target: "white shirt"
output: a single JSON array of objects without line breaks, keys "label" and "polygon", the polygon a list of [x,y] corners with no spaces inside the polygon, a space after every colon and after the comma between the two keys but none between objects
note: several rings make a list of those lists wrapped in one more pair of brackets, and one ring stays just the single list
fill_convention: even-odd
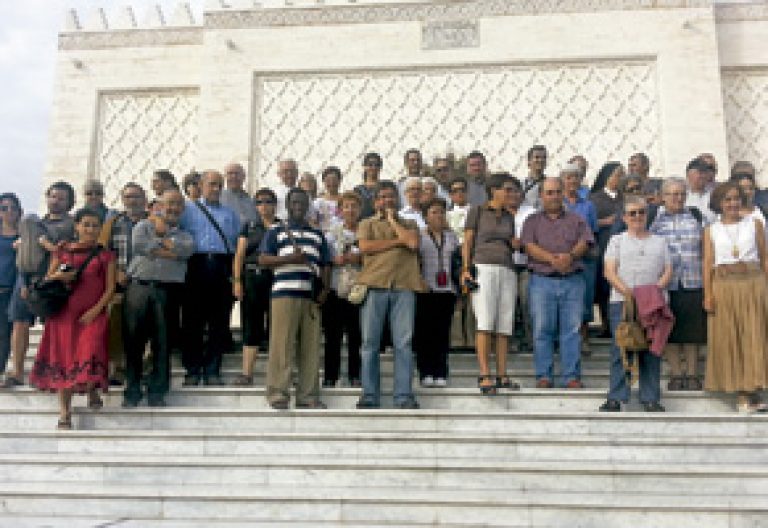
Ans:
[{"label": "white shirt", "polygon": [[398,214],[401,218],[415,221],[417,223],[419,230],[426,229],[426,223],[422,216],[420,211],[408,205],[401,209]]},{"label": "white shirt", "polygon": [[457,236],[459,240],[459,243],[463,243],[466,218],[471,207],[470,203],[463,206],[453,205],[451,209],[446,212],[446,216],[448,224],[451,229]]},{"label": "white shirt", "polygon": [[280,182],[274,186],[273,190],[277,198],[276,211],[275,216],[283,219],[288,218],[286,204],[286,198],[288,193],[291,188],[287,186],[284,183]]},{"label": "white shirt", "polygon": [[702,214],[705,226],[711,224],[717,220],[716,214],[709,208],[710,192],[706,191],[699,193],[694,191],[689,188],[687,191],[687,196],[685,204],[686,207],[696,207]]},{"label": "white shirt", "polygon": [[[536,212],[536,208],[525,204],[521,204],[518,209],[517,213],[514,215],[515,221],[514,225],[515,229],[515,238],[519,238],[522,232],[524,222],[530,215]],[[515,251],[513,255],[514,263],[523,266],[527,265],[527,255],[521,251]]]},{"label": "white shirt", "polygon": [[710,225],[710,236],[712,240],[714,255],[714,265],[732,264],[740,262],[759,262],[759,257],[755,232],[755,221],[751,216],[743,218],[739,223],[726,225],[719,221]]}]

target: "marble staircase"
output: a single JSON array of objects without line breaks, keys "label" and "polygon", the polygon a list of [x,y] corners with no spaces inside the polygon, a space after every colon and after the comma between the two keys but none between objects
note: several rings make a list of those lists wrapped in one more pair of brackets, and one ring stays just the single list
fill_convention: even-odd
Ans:
[{"label": "marble staircase", "polygon": [[[216,387],[180,388],[182,370],[174,367],[174,386],[167,408],[121,409],[119,390],[111,391],[101,412],[87,411],[83,397],[76,399],[75,431],[56,432],[56,396],[24,388],[0,392],[0,526],[132,527],[359,526],[369,527],[478,526],[532,527],[555,526],[730,527],[768,527],[768,416],[736,414],[731,398],[693,391],[663,392],[667,413],[643,413],[635,403],[617,415],[596,412],[607,388],[607,341],[596,340],[593,355],[583,361],[587,390],[536,390],[533,386],[531,354],[512,354],[510,371],[524,388],[484,398],[475,387],[475,359],[470,354],[452,354],[450,387],[416,389],[422,410],[354,410],[360,390],[342,386],[321,391],[329,410],[277,412],[265,405],[262,374],[252,388]],[[383,355],[385,404],[391,400],[391,355]],[[241,359],[239,353],[225,356],[224,377],[236,375]],[[260,357],[255,370],[263,374],[265,359]]]}]

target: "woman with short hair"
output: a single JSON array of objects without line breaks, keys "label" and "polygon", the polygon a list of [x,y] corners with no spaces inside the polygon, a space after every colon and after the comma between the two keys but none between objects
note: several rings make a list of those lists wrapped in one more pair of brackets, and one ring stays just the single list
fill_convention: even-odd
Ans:
[{"label": "woman with short hair", "polygon": [[759,401],[759,392],[768,388],[768,292],[765,232],[761,223],[752,217],[741,217],[745,194],[736,182],[728,182],[715,187],[710,198],[710,209],[721,216],[719,220],[707,227],[704,234],[703,267],[704,308],[709,313],[708,338],[708,353],[704,386],[707,391],[717,391],[738,394],[738,412],[764,412],[767,406]]},{"label": "woman with short hair", "polygon": [[[514,250],[520,248],[520,243],[515,236],[515,217],[507,210],[508,196],[516,191],[514,183],[508,173],[495,173],[488,177],[486,187],[490,199],[483,205],[473,206],[467,217],[462,252],[462,286],[472,290],[472,301],[477,320],[476,349],[480,373],[478,385],[483,395],[495,394],[498,388],[519,389],[519,385],[511,381],[507,373],[508,338],[514,333],[517,281],[514,265]],[[496,378],[491,376],[488,362],[491,350],[495,350],[496,360]]]},{"label": "woman with short hair", "polygon": [[[606,401],[598,410],[605,412],[617,412],[621,410],[621,402],[628,403],[630,396],[630,388],[620,350],[616,341],[616,330],[622,318],[626,303],[634,303],[634,289],[643,286],[654,285],[664,291],[668,285],[673,273],[671,258],[665,239],[649,232],[646,228],[648,205],[644,197],[631,195],[625,197],[623,219],[627,226],[626,231],[611,238],[605,254],[605,276],[612,287],[610,296],[609,315],[614,340],[611,349],[610,387]],[[637,352],[639,367],[640,401],[646,412],[664,412],[664,408],[660,403],[661,358],[648,350]]]},{"label": "woman with short hair", "polygon": [[672,391],[685,390],[701,390],[702,386],[697,373],[699,350],[707,341],[707,325],[706,314],[703,309],[702,270],[702,241],[703,229],[701,213],[697,213],[690,208],[685,207],[687,183],[681,178],[668,178],[662,183],[661,196],[663,206],[649,229],[652,233],[665,238],[669,247],[673,265],[673,275],[668,288],[670,297],[670,308],[675,317],[675,323],[664,354],[670,366],[670,380],[667,388]]}]

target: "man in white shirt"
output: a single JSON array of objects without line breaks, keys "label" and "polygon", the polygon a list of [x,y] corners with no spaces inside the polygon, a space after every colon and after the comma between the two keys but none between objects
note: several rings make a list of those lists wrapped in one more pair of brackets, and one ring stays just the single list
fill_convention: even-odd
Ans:
[{"label": "man in white shirt", "polygon": [[709,168],[705,161],[699,158],[695,158],[689,162],[686,168],[686,178],[688,186],[685,207],[696,207],[702,214],[705,225],[713,223],[716,219],[716,214],[709,208],[710,196],[711,192],[706,188],[707,182],[707,173]]},{"label": "man in white shirt", "polygon": [[292,159],[287,159],[279,161],[277,174],[280,181],[273,189],[277,198],[276,215],[277,218],[284,220],[288,217],[285,200],[289,190],[296,187],[297,180],[299,172],[296,161]]},{"label": "man in white shirt", "polygon": [[403,204],[407,203],[405,192],[405,183],[412,177],[421,177],[423,169],[423,158],[421,152],[417,149],[413,148],[408,150],[407,150],[404,156],[404,175],[399,178],[397,182],[400,203]]},{"label": "man in white shirt", "polygon": [[405,197],[405,206],[400,209],[398,216],[401,218],[415,221],[420,231],[427,227],[423,218],[420,206],[421,184],[421,177],[412,176],[405,179],[403,185]]},{"label": "man in white shirt", "polygon": [[548,155],[546,147],[542,145],[534,145],[527,151],[527,161],[529,169],[529,174],[523,183],[523,203],[536,209],[541,208],[541,202],[539,190],[539,185],[545,178],[545,172],[547,164]]}]

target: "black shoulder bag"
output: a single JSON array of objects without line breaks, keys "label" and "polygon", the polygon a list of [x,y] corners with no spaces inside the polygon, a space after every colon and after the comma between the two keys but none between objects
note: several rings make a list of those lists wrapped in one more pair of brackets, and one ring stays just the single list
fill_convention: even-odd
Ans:
[{"label": "black shoulder bag", "polygon": [[43,278],[33,282],[29,288],[27,302],[32,313],[37,316],[45,319],[57,314],[64,308],[73,289],[72,285],[78,281],[82,273],[92,259],[100,253],[103,248],[98,244],[90,253],[86,259],[76,270],[74,279],[71,285],[59,280],[51,280]]},{"label": "black shoulder bag", "polygon": [[198,201],[194,201],[195,205],[200,209],[217,232],[221,238],[228,254],[232,255],[233,253],[232,249],[226,236],[221,228],[205,206]]}]

